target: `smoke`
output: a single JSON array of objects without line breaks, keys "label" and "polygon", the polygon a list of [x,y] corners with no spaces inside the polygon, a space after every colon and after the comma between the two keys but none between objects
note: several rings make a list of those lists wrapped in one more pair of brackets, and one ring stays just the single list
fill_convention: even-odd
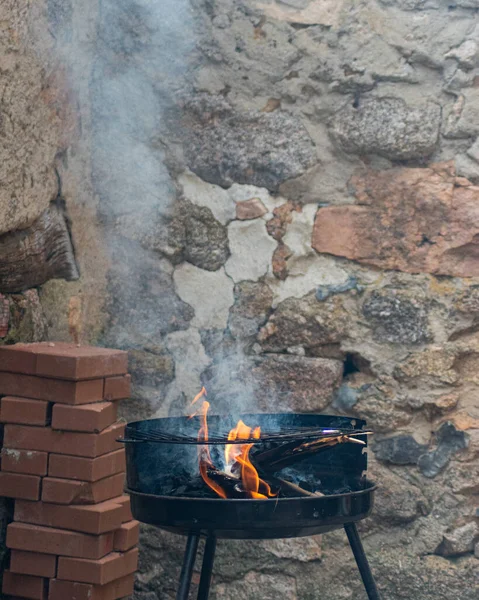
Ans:
[{"label": "smoke", "polygon": [[148,218],[165,212],[174,199],[174,188],[165,164],[165,155],[161,137],[167,112],[174,102],[175,96],[184,85],[194,48],[193,22],[188,0],[101,0],[97,31],[96,49],[90,85],[92,105],[93,128],[92,165],[94,181],[101,198],[101,210],[107,222],[125,216],[132,217],[136,229],[149,225]]}]

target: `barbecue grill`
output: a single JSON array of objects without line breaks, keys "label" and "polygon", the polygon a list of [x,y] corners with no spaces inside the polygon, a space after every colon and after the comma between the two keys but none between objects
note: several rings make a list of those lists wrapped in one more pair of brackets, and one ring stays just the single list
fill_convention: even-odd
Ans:
[{"label": "barbecue grill", "polygon": [[[341,528],[345,530],[369,599],[378,600],[379,596],[355,523],[366,518],[372,511],[375,485],[365,477],[367,466],[365,421],[336,416],[291,414],[241,415],[242,421],[259,426],[262,434],[233,440],[227,433],[234,428],[236,420],[231,416],[208,416],[208,436],[199,435],[203,421],[201,416],[152,419],[128,424],[125,431],[128,488],[133,515],[138,520],[188,537],[176,600],[187,600],[199,541],[204,535],[206,542],[197,600],[207,600],[209,593],[217,539],[265,539],[309,536]],[[251,462],[268,482],[270,497],[245,497],[237,474],[223,472],[225,449],[248,447]],[[212,483],[209,487],[200,473],[201,460],[206,460],[205,477]],[[219,497],[217,486],[226,491],[229,497]]]}]

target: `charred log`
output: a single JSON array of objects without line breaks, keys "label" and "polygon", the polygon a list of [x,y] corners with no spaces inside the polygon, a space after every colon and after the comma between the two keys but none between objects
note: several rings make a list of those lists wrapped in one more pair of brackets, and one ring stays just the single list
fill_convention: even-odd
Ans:
[{"label": "charred log", "polygon": [[[295,442],[286,443],[264,451],[255,452],[252,449],[251,456],[251,460],[257,470],[264,474],[277,472],[284,468],[295,464],[311,456],[341,443],[353,443],[365,445],[364,441],[348,435],[340,435],[333,437],[325,437],[309,442]],[[360,432],[364,434],[369,432]]]},{"label": "charred log", "polygon": [[60,278],[70,281],[76,280],[80,277],[75,259],[73,247],[63,211],[57,204],[51,204],[49,208],[29,227],[23,230],[7,233],[0,236],[0,292],[14,293],[44,284],[47,280]]}]

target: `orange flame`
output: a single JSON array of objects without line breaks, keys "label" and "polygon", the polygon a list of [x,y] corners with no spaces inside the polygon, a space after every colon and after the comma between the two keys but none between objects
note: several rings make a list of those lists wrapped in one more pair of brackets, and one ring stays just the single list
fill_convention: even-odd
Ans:
[{"label": "orange flame", "polygon": [[[208,446],[204,445],[198,447],[200,474],[207,485],[222,498],[227,498],[226,493],[221,486],[211,479],[208,475],[208,466],[213,467]],[[207,414],[210,406],[209,402],[205,401],[204,400],[201,412],[201,425],[198,436],[198,441],[208,441],[208,431]]]},{"label": "orange flame", "polygon": [[[275,496],[267,482],[261,479],[249,456],[250,451],[254,444],[225,444],[225,459],[226,469],[231,471],[236,462],[240,467],[241,485],[247,497],[257,499],[265,499]],[[202,477],[206,484],[218,495],[223,498],[227,498],[227,492],[208,475],[208,468],[214,468],[208,446],[200,446],[198,451],[200,471]],[[228,441],[255,439],[261,439],[261,427],[250,428],[241,419],[228,435]],[[201,425],[198,436],[198,442],[208,441],[208,430],[207,415],[210,405],[205,399],[201,411]],[[197,402],[201,397],[206,396],[206,391],[204,387],[192,402]]]}]

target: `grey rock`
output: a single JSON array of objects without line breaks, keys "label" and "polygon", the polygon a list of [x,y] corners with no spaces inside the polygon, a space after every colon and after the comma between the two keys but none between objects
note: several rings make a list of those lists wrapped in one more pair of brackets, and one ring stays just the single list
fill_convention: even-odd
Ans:
[{"label": "grey rock", "polygon": [[230,310],[230,315],[228,323],[228,327],[232,336],[236,338],[245,338],[256,335],[260,326],[264,324],[270,311],[273,300],[273,293],[267,284],[259,282],[252,282],[246,281],[236,285],[234,290],[235,300],[235,304]]},{"label": "grey rock", "polygon": [[340,410],[347,413],[353,408],[358,401],[358,391],[346,384],[342,384],[335,395],[334,399],[332,404],[333,408]]},{"label": "grey rock", "polygon": [[468,447],[468,439],[466,433],[455,428],[454,424],[450,422],[445,422],[436,433],[437,447],[434,451],[422,455],[418,461],[418,466],[423,475],[429,478],[433,478],[441,472],[446,466],[454,454]]},{"label": "grey rock", "polygon": [[479,313],[479,285],[472,285],[462,294],[456,304],[456,308],[460,311],[467,314],[474,314]]},{"label": "grey rock", "polygon": [[378,459],[384,462],[398,465],[417,464],[418,458],[427,451],[428,446],[420,444],[410,435],[402,435],[377,441],[372,448]]},{"label": "grey rock", "polygon": [[235,183],[250,184],[276,191],[284,181],[299,176],[316,162],[316,155],[313,142],[301,122],[297,117],[278,111],[270,113],[236,112],[223,102],[208,98],[203,100],[204,106],[200,115],[197,100],[193,110],[191,103],[187,106],[186,135],[185,155],[189,168],[205,181],[227,187]]},{"label": "grey rock", "polygon": [[313,293],[303,298],[289,298],[278,305],[275,311],[258,335],[258,339],[264,351],[271,352],[283,351],[289,348],[299,346],[306,348],[314,348],[320,346],[337,343],[342,339],[347,323],[346,313],[340,310],[333,304],[317,301]]},{"label": "grey rock", "polygon": [[192,264],[200,268],[210,271],[217,271],[226,261],[230,255],[227,231],[225,227],[215,219],[210,209],[206,207],[197,206],[189,202],[182,202],[180,208],[182,212],[182,221],[184,225],[185,235],[185,239],[184,258]]},{"label": "grey rock", "polygon": [[435,553],[439,555],[448,557],[461,555],[474,551],[475,544],[479,541],[479,527],[477,523],[471,522],[465,525],[445,534],[442,541],[436,549]]},{"label": "grey rock", "polygon": [[363,315],[367,318],[374,331],[374,337],[379,341],[401,344],[419,344],[429,341],[431,336],[428,323],[428,312],[423,303],[413,298],[409,298],[398,293],[394,290],[373,291],[369,298],[364,302],[362,309]]},{"label": "grey rock", "polygon": [[368,468],[368,476],[374,481],[380,482],[375,501],[375,519],[388,527],[410,523],[420,516],[422,506],[424,513],[428,511],[426,498],[418,486],[408,481],[401,471],[393,471],[383,465],[378,463],[371,459]]},{"label": "grey rock", "polygon": [[268,355],[252,359],[251,377],[254,382],[259,406],[265,410],[270,409],[274,406],[276,410],[282,410],[305,413],[323,411],[332,400],[334,392],[340,384],[343,371],[343,365],[341,361],[319,358],[312,358],[287,355]]},{"label": "grey rock", "polygon": [[424,103],[418,106],[409,106],[403,99],[390,97],[364,99],[356,109],[350,102],[337,112],[331,123],[331,133],[333,137],[346,152],[358,154],[377,154],[391,160],[406,160],[416,158],[423,158],[433,153],[438,141],[441,113],[440,105],[430,102]]}]

